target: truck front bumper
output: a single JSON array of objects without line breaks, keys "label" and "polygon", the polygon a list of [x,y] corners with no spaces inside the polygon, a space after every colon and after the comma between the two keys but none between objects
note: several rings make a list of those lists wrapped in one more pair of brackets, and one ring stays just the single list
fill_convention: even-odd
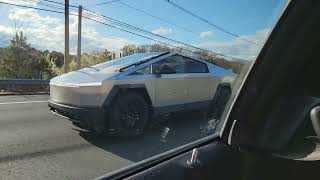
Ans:
[{"label": "truck front bumper", "polygon": [[71,121],[81,123],[81,124],[90,126],[97,125],[101,125],[105,126],[105,112],[104,108],[96,107],[82,107],[69,105],[57,103],[51,100],[48,100],[48,105],[51,112],[56,115],[62,117]]}]

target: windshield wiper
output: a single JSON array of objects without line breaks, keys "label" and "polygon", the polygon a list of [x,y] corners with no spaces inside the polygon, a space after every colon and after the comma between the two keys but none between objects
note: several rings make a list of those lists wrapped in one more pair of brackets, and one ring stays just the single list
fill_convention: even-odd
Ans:
[{"label": "windshield wiper", "polygon": [[154,56],[150,58],[137,62],[121,68],[120,67],[119,71],[122,72],[126,69],[133,66],[137,66],[144,63],[149,61],[151,60],[159,57],[170,53],[169,51],[167,52],[165,52],[160,54],[156,56]]}]

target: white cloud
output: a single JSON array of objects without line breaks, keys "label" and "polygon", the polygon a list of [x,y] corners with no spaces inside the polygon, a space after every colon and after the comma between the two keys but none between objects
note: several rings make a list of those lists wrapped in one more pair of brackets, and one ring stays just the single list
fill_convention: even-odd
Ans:
[{"label": "white cloud", "polygon": [[3,34],[7,35],[12,34],[14,33],[14,29],[6,26],[0,25],[0,33]]},{"label": "white cloud", "polygon": [[[14,27],[0,25],[0,35],[8,37],[12,37],[16,30],[23,31],[26,35],[30,44],[35,47],[42,50],[46,50],[47,49],[51,51],[53,50],[63,52],[64,50],[64,20],[48,16],[43,16],[39,14],[36,10],[28,9],[24,9],[18,8],[14,11],[10,11],[8,15],[9,20],[13,20],[18,23],[18,24],[22,22],[22,27],[18,27],[18,29],[12,28]],[[83,19],[82,25],[83,29],[82,34],[82,51],[85,52],[95,51],[100,49],[117,50],[123,46],[127,44],[135,44],[135,42],[119,37],[105,37],[97,31],[93,22]],[[70,52],[75,54],[76,50],[77,30],[77,17],[73,16],[70,16],[70,23],[69,27],[70,33]]]},{"label": "white cloud", "polygon": [[36,5],[38,2],[38,0],[27,1],[25,0],[2,0],[2,2],[10,3],[14,4],[25,5],[32,6],[36,6]]},{"label": "white cloud", "polygon": [[42,24],[46,25],[50,24],[57,25],[61,24],[61,20],[56,18],[53,18],[49,16],[41,16],[33,9],[15,9],[11,11],[10,12],[8,17],[9,19],[10,20],[24,22],[33,23],[33,25],[37,25],[38,26]]},{"label": "white cloud", "polygon": [[[48,16],[43,16],[35,10],[17,8],[15,11],[11,11],[8,15],[9,20],[13,20],[24,25],[18,30],[22,30],[26,34],[29,43],[33,46],[42,50],[54,50],[63,52],[64,48],[64,20]],[[231,56],[243,59],[252,60],[257,56],[262,44],[270,31],[270,29],[262,29],[251,35],[244,35],[234,39],[233,41],[227,42],[218,42],[210,40],[207,40],[202,43],[196,44],[194,45],[196,46]],[[110,36],[105,36],[98,32],[94,22],[84,19],[83,20],[82,43],[82,51],[85,52],[95,51],[100,49],[117,50],[127,44],[136,44],[136,43],[125,38]],[[74,16],[70,16],[70,53],[76,53],[77,24],[77,17]],[[0,25],[0,37],[6,37],[11,38],[16,30],[13,27],[9,26]],[[170,34],[173,30],[170,28],[161,27],[151,32],[159,34]],[[211,34],[207,32],[202,32],[202,36],[207,36]],[[244,40],[248,40],[256,43],[257,44],[249,43]]]},{"label": "white cloud", "polygon": [[171,34],[173,32],[172,28],[160,27],[159,28],[152,30],[152,33],[156,34],[163,35]]},{"label": "white cloud", "polygon": [[212,51],[228,55],[237,58],[248,60],[254,60],[258,54],[261,48],[271,29],[267,28],[267,29],[258,30],[255,34],[247,35],[243,35],[237,38],[230,42],[221,42],[207,41],[196,45],[199,47],[211,50]]},{"label": "white cloud", "polygon": [[200,37],[203,38],[210,36],[212,36],[212,31],[202,31],[204,32],[200,32]]}]

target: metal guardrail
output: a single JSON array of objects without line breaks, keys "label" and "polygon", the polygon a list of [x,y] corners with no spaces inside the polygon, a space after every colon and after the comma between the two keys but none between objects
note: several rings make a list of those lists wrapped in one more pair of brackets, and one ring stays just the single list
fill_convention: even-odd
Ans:
[{"label": "metal guardrail", "polygon": [[0,85],[49,85],[50,80],[33,79],[7,79],[3,80],[0,80]]},{"label": "metal guardrail", "polygon": [[50,81],[49,80],[33,79],[4,79],[0,80],[0,94],[13,93],[17,93],[21,94],[26,93],[45,92],[48,92],[50,88],[49,85]]}]

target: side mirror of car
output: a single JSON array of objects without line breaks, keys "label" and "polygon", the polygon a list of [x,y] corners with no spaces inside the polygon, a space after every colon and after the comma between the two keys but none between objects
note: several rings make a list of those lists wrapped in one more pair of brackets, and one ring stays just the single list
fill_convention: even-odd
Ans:
[{"label": "side mirror of car", "polygon": [[158,78],[162,77],[161,76],[160,69],[160,66],[156,65],[158,66],[154,65],[152,67],[152,74],[156,74],[154,75]]}]

